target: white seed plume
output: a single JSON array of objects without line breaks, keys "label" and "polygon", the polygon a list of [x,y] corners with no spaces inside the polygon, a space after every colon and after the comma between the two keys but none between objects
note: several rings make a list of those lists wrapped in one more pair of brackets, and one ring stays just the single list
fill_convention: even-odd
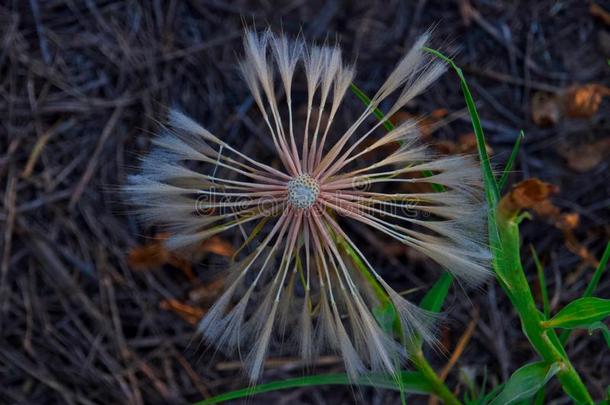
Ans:
[{"label": "white seed plume", "polygon": [[[353,124],[342,133],[333,128],[333,121],[355,73],[354,67],[344,64],[339,47],[319,47],[267,33],[246,32],[244,40],[245,56],[240,63],[241,71],[259,109],[281,168],[262,163],[240,151],[240,145],[230,145],[178,111],[170,111],[167,124],[155,140],[153,150],[143,159],[140,173],[130,177],[125,190],[144,221],[167,227],[172,236],[166,242],[171,249],[183,248],[229,230],[252,230],[240,252],[244,257],[230,266],[223,293],[198,326],[206,340],[227,352],[236,351],[244,355],[245,368],[253,382],[259,378],[269,346],[276,336],[288,335],[303,359],[311,362],[318,354],[333,352],[341,355],[351,379],[369,370],[392,373],[409,354],[390,333],[382,329],[372,310],[383,302],[392,302],[407,338],[416,333],[432,341],[434,316],[406,300],[386,283],[343,226],[353,220],[372,228],[382,238],[392,238],[426,255],[467,285],[478,285],[488,274],[489,253],[485,246],[485,214],[480,173],[476,162],[467,156],[438,157],[418,143],[416,122],[407,121],[386,134],[380,128],[383,122],[373,120],[373,110],[389,97],[395,97],[387,116],[392,115],[431,84],[445,69],[422,50],[428,38],[425,34],[403,58]],[[307,110],[304,125],[293,125],[292,84],[298,75],[305,78]],[[444,192],[421,191],[432,184],[444,186]],[[378,161],[368,162],[371,155],[382,156]],[[420,175],[421,171],[433,172],[428,178]]]}]

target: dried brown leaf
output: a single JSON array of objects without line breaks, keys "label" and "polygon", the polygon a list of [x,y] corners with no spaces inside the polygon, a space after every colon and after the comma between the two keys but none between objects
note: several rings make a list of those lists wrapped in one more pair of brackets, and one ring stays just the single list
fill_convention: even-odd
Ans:
[{"label": "dried brown leaf", "polygon": [[597,4],[593,2],[591,2],[589,9],[590,14],[595,18],[607,25],[610,26],[610,12],[609,12]]},{"label": "dried brown leaf", "polygon": [[[472,132],[464,134],[458,136],[457,142],[446,140],[440,141],[434,144],[434,148],[439,152],[446,155],[459,154],[472,154],[477,152],[477,143],[475,134]],[[486,143],[486,151],[490,156],[494,153],[493,149]]]},{"label": "dried brown leaf", "polygon": [[422,138],[429,138],[436,128],[436,125],[444,118],[448,116],[449,112],[447,109],[439,108],[426,115],[418,115],[403,111],[399,111],[392,116],[389,120],[393,125],[397,126],[410,119],[417,121],[418,127]]},{"label": "dried brown leaf", "polygon": [[209,305],[222,293],[225,281],[225,277],[219,277],[213,281],[200,286],[192,290],[189,294],[189,299],[192,301],[202,305]]},{"label": "dried brown leaf", "polygon": [[573,232],[577,227],[579,223],[579,217],[578,213],[561,213],[561,210],[550,201],[550,196],[558,192],[558,187],[535,178],[531,178],[521,182],[514,186],[512,190],[501,199],[499,207],[500,215],[505,215],[511,217],[524,209],[532,210],[537,216],[548,220],[558,229],[562,231],[564,238],[566,248],[581,258],[585,264],[595,267],[598,263],[594,256],[590,253],[586,246],[579,242]]},{"label": "dried brown leaf", "polygon": [[231,257],[235,252],[234,246],[227,241],[218,236],[215,236],[202,242],[201,246],[198,249],[199,252],[206,253],[213,253],[222,256],[227,257]]},{"label": "dried brown leaf", "polygon": [[531,178],[523,181],[515,185],[510,192],[501,199],[499,209],[503,212],[512,215],[524,209],[530,209],[543,216],[553,215],[558,208],[550,202],[549,197],[559,191],[558,187],[535,178]]},{"label": "dried brown leaf", "polygon": [[555,125],[564,117],[575,118],[591,118],[598,112],[604,97],[610,95],[610,88],[596,83],[590,83],[588,84],[572,86],[556,94],[552,94],[544,92],[536,92],[533,97],[531,111],[533,121],[537,126],[544,127],[549,127]]},{"label": "dried brown leaf", "polygon": [[133,269],[140,270],[148,270],[160,267],[169,262],[170,258],[170,254],[163,244],[167,236],[166,234],[159,234],[153,241],[144,245],[133,247],[129,252],[127,258],[128,263]]},{"label": "dried brown leaf", "polygon": [[179,315],[185,321],[192,325],[196,325],[198,323],[205,313],[203,309],[192,306],[181,302],[175,299],[165,299],[159,303],[159,308],[173,312]]},{"label": "dried brown leaf", "polygon": [[533,95],[531,108],[532,120],[537,126],[544,127],[549,127],[555,125],[562,118],[563,112],[561,96],[556,95],[543,92],[537,92]]},{"label": "dried brown leaf", "polygon": [[591,170],[607,159],[610,154],[610,138],[604,138],[588,144],[558,148],[558,153],[566,159],[569,167],[575,171],[583,173]]},{"label": "dried brown leaf", "polygon": [[610,95],[610,88],[599,84],[592,83],[583,85],[573,86],[567,89],[563,97],[565,104],[565,115],[574,118],[589,118],[595,115],[598,111],[604,97]]}]

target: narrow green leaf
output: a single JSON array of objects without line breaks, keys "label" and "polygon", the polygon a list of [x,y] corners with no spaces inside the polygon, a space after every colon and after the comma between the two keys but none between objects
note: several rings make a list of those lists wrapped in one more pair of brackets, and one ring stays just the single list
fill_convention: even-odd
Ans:
[{"label": "narrow green leaf", "polygon": [[[444,272],[435,283],[427,292],[421,301],[419,305],[421,308],[432,312],[440,312],[449,290],[453,282],[453,277],[449,272]],[[419,334],[416,334],[411,343],[413,349],[416,350],[422,348],[423,340]]]},{"label": "narrow green leaf", "polygon": [[522,367],[515,371],[511,376],[498,396],[492,401],[490,405],[507,405],[516,403],[533,397],[560,369],[559,363],[534,362]]},{"label": "narrow green leaf", "polygon": [[588,329],[589,335],[593,334],[593,332],[597,330],[601,331],[601,332],[608,347],[610,348],[610,330],[607,325],[602,322],[598,322],[591,324]]},{"label": "narrow green leaf", "polygon": [[372,374],[361,377],[354,382],[349,379],[347,374],[341,373],[309,376],[275,381],[225,393],[196,403],[193,405],[204,405],[215,404],[236,399],[250,397],[257,394],[286,389],[311,386],[330,385],[350,385],[354,384],[389,389],[397,390],[401,389],[409,393],[426,394],[432,393],[431,387],[425,378],[419,372],[403,371],[399,374],[400,380],[400,387],[391,376],[380,374]]},{"label": "narrow green leaf", "polygon": [[462,71],[451,58],[434,49],[423,47],[424,50],[448,63],[458,76],[460,80],[460,84],[471,119],[473,128],[477,142],[477,147],[482,167],[483,177],[485,184],[485,190],[489,193],[487,197],[490,204],[490,208],[494,209],[499,201],[500,197],[497,183],[491,166],[489,157],[487,153],[484,135],[475,103]]},{"label": "narrow green leaf", "polygon": [[544,269],[540,261],[536,251],[532,244],[530,248],[532,254],[537,271],[543,307],[543,312],[545,316],[545,319],[549,319],[550,315],[550,308],[548,295],[548,291],[545,277],[544,273]]},{"label": "narrow green leaf", "polygon": [[[350,84],[350,89],[363,104],[368,107],[371,103],[371,99],[358,87],[353,83]],[[385,115],[379,108],[375,108],[373,111],[374,114],[379,121],[385,120]],[[387,132],[391,131],[395,128],[393,124],[388,119],[382,123]]]},{"label": "narrow green leaf", "polygon": [[449,273],[445,272],[426,293],[419,305],[422,309],[428,310],[434,312],[440,312],[446,297],[453,281],[453,276]]},{"label": "narrow green leaf", "polygon": [[605,299],[594,297],[584,297],[571,302],[561,310],[550,320],[542,322],[542,327],[547,328],[562,328],[566,329],[581,328],[589,328],[591,325],[601,321],[610,315],[610,299]]},{"label": "narrow green leaf", "polygon": [[[383,125],[387,132],[391,131],[396,128],[388,118],[387,121],[385,115],[379,108],[375,108],[373,111],[374,114],[379,121],[383,121],[382,125]],[[350,84],[350,89],[363,104],[368,107],[371,103],[371,99],[357,86],[353,83]],[[433,183],[432,182],[431,186],[435,192],[440,192],[445,191],[445,187],[439,184]],[[429,170],[425,170],[421,173],[426,177],[431,177],[434,173]]]},{"label": "narrow green leaf", "polygon": [[525,136],[523,130],[521,130],[518,136],[512,149],[511,154],[505,166],[501,177],[498,183],[498,189],[500,193],[503,190],[509,175],[514,165],[517,156],[520,149],[521,143]]},{"label": "narrow green leaf", "polygon": [[[601,259],[584,293],[583,292],[583,297],[589,297],[593,295],[606,268],[610,257],[610,240],[607,244]],[[561,343],[564,347],[569,338],[571,333],[570,330],[566,330],[561,333],[560,338]]]},{"label": "narrow green leaf", "polygon": [[597,267],[594,274],[583,295],[583,297],[588,297],[592,296],[599,283],[600,279],[606,268],[610,257],[610,240],[606,246],[603,254],[598,266]]}]

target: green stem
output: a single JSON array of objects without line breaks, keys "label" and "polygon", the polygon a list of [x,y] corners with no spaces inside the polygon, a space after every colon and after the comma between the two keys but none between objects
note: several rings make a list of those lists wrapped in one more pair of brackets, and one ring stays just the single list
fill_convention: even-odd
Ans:
[{"label": "green stem", "polygon": [[[413,345],[411,352],[413,353],[411,361],[414,366],[426,379],[432,388],[435,394],[447,404],[456,405],[461,405],[460,401],[458,400],[439,377],[424,356],[421,350],[421,343],[417,346]],[[343,243],[343,247],[353,260],[355,265],[359,268],[372,286],[378,297],[383,304],[392,306],[393,311],[396,311],[383,289],[374,279],[364,264],[347,243]],[[371,99],[357,86],[351,82],[350,89],[363,104],[367,106],[371,105]],[[383,125],[387,132],[394,130],[394,126],[380,109],[374,108],[373,112],[377,119],[383,122]],[[434,191],[439,192],[446,191],[442,185],[432,183],[431,185]],[[453,279],[450,275],[445,274],[443,279],[450,285]],[[425,177],[429,177],[434,174],[428,170],[422,173]],[[400,323],[395,316],[395,328],[400,329]],[[402,335],[401,329],[398,334]],[[440,311],[439,307],[436,312]]]},{"label": "green stem", "polygon": [[543,316],[537,308],[520,260],[520,248],[518,219],[516,216],[500,212],[497,216],[497,221],[502,250],[496,252],[494,263],[497,274],[501,275],[501,284],[519,315],[524,333],[538,354],[546,361],[550,363],[560,363],[562,367],[557,376],[564,390],[576,403],[589,404],[594,403],[587,389],[579,375],[573,366],[558,337],[554,330],[546,330],[541,327]]},{"label": "green stem", "polygon": [[452,405],[461,405],[461,403],[438,376],[434,370],[430,365],[424,356],[421,349],[413,353],[412,356],[411,361],[418,371],[424,376],[438,398],[439,397],[445,404]]}]

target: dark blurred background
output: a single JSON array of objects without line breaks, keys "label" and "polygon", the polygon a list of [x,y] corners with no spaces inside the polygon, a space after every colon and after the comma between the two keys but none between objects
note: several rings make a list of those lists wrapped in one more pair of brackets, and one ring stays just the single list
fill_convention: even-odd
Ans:
[{"label": "dark blurred background", "polygon": [[[248,385],[235,359],[213,356],[201,346],[194,325],[219,292],[218,283],[210,281],[209,270],[223,266],[239,243],[228,236],[215,239],[187,258],[163,251],[157,230],[141,227],[122,204],[117,188],[150,145],[150,139],[167,106],[179,106],[215,134],[262,159],[270,159],[264,126],[236,69],[244,25],[303,35],[310,41],[339,40],[347,58],[357,62],[357,85],[371,95],[421,32],[434,27],[434,45],[454,52],[478,103],[494,166],[501,169],[521,128],[526,136],[508,185],[534,176],[559,187],[549,212],[538,212],[524,226],[523,254],[525,269],[538,291],[530,246],[536,249],[545,268],[553,311],[581,294],[609,236],[610,198],[608,175],[610,144],[607,95],[610,78],[610,2],[570,1],[317,1],[125,0],[3,0],[0,13],[0,404],[188,403]],[[475,292],[455,288],[448,299],[447,320],[439,334],[446,353],[430,351],[429,359],[440,371],[454,354],[457,359],[447,378],[448,386],[460,393],[487,380],[487,389],[506,379],[516,368],[536,358],[523,336],[515,315],[498,285],[493,283]],[[456,76],[451,72],[392,119],[427,117],[424,122],[441,125],[441,129],[423,135],[441,153],[474,153],[472,131]],[[392,285],[425,289],[438,277],[438,268],[401,245],[380,242],[365,230],[354,228],[358,238]],[[365,388],[357,396],[348,386],[298,389],[253,397],[245,403],[340,404],[354,403],[393,404],[399,400],[398,393]],[[599,334],[576,333],[569,344],[569,352],[595,398],[601,398],[610,382],[610,352]],[[299,362],[273,351],[263,379],[272,380],[304,375]],[[341,372],[340,359],[325,356],[311,372]],[[550,382],[549,400],[567,403],[556,383]],[[605,277],[597,295],[610,297],[610,279]],[[337,119],[348,122],[356,112],[348,110]],[[408,403],[427,403],[427,397],[412,397]],[[348,93],[347,103],[358,107],[358,101]],[[460,339],[468,343],[463,350],[455,349]]]}]

